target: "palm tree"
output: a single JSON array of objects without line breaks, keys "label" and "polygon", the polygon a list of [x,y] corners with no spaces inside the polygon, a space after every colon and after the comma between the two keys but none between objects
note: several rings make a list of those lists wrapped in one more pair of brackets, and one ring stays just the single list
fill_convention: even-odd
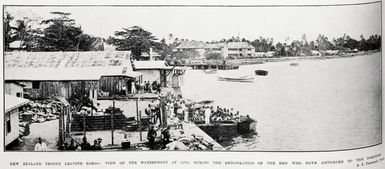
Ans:
[{"label": "palm tree", "polygon": [[14,37],[17,38],[15,39],[20,41],[20,46],[18,47],[22,48],[22,45],[27,41],[28,33],[29,28],[30,28],[24,20],[16,20],[16,25],[13,27],[11,28],[15,31],[14,33]]},{"label": "palm tree", "polygon": [[4,34],[4,43],[5,51],[8,51],[9,47],[9,44],[13,42],[14,40],[14,38],[12,36],[12,26],[11,28],[10,23],[14,18],[11,14],[7,13],[6,12],[6,17],[5,17],[3,22]]}]

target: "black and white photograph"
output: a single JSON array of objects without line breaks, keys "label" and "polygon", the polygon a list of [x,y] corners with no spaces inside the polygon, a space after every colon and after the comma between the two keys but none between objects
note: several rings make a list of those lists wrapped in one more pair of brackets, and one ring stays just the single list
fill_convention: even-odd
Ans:
[{"label": "black and white photograph", "polygon": [[64,152],[181,151],[247,152],[326,152],[362,149],[382,144],[382,57],[381,53],[382,23],[381,1],[357,4],[297,5],[93,5],[3,5],[3,114],[4,152]]}]

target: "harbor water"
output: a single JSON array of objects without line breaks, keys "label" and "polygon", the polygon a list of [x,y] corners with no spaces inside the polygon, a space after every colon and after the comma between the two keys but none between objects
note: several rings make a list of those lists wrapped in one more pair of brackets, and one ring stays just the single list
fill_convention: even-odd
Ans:
[{"label": "harbor water", "polygon": [[[213,105],[238,110],[244,115],[249,115],[258,121],[257,130],[258,134],[248,138],[239,137],[233,139],[227,149],[246,151],[317,151],[350,149],[363,147],[377,144],[381,142],[381,97],[381,53],[376,53],[368,55],[324,60],[311,60],[295,61],[298,66],[290,66],[290,62],[280,62],[241,66],[238,70],[219,70],[217,74],[205,74],[198,70],[187,69],[182,90],[183,96],[197,101],[207,99],[215,101]],[[223,81],[217,81],[217,76],[226,74],[252,75],[255,79],[250,83]],[[258,76],[253,73],[256,69],[268,70],[268,76]]]}]

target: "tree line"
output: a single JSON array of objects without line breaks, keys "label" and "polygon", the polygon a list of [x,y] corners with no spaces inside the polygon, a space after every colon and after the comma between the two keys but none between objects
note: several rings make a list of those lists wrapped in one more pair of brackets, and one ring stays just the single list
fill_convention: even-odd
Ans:
[{"label": "tree line", "polygon": [[[172,50],[181,43],[189,40],[176,37],[171,33],[168,36],[168,44],[165,38],[160,40],[149,31],[139,26],[134,26],[115,31],[114,35],[110,36],[106,39],[90,35],[84,32],[80,26],[76,24],[75,20],[70,18],[71,13],[59,12],[51,12],[54,16],[53,18],[40,21],[39,24],[45,28],[34,28],[30,23],[28,18],[14,21],[14,17],[8,13],[5,14],[4,22],[4,50],[7,51],[15,50],[10,47],[11,43],[16,41],[20,42],[18,48],[28,51],[92,51],[103,50],[103,42],[116,46],[116,50],[128,50],[132,52],[134,58],[139,59],[143,52],[148,52],[151,47],[162,56],[161,59],[176,60],[180,60],[195,57],[198,52],[177,52]],[[290,41],[290,37],[286,37],[284,42],[278,42],[274,45],[274,39],[267,37],[260,37],[251,41],[244,38],[234,37],[217,41],[205,42],[209,43],[247,42],[255,48],[256,52],[262,52],[275,51],[275,56],[289,56],[310,55],[312,50],[337,50],[346,52],[353,51],[360,51],[379,50],[381,47],[381,35],[372,35],[366,39],[361,35],[359,41],[345,34],[342,37],[330,39],[326,35],[319,34],[316,40],[308,41],[305,33],[303,34],[300,40],[294,40]],[[219,59],[223,58],[217,54],[207,54],[208,59]]]},{"label": "tree line", "polygon": [[[70,13],[58,12],[50,12],[56,17],[49,19],[39,21],[38,25],[45,28],[36,28],[32,27],[37,25],[31,25],[31,20],[27,18],[22,20],[15,20],[14,24],[11,24],[14,18],[10,13],[6,13],[3,24],[4,30],[4,50],[7,51],[13,50],[11,47],[28,51],[35,51],[33,52],[42,51],[81,51],[102,50],[96,44],[100,38],[84,33],[81,27],[75,23],[75,20],[70,18]],[[14,42],[19,42],[17,46],[9,46]]]}]

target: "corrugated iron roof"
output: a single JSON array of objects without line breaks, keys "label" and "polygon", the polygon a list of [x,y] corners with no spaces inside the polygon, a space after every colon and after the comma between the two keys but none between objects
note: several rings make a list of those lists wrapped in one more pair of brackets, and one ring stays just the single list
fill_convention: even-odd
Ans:
[{"label": "corrugated iron roof", "polygon": [[229,49],[254,49],[254,47],[248,43],[246,42],[228,42],[227,45]]},{"label": "corrugated iron roof", "polygon": [[135,70],[136,69],[166,69],[171,66],[167,66],[166,62],[164,61],[134,61]]},{"label": "corrugated iron roof", "polygon": [[98,80],[103,76],[123,76],[136,77],[142,74],[133,71],[130,59],[130,52],[124,51],[96,51],[94,52],[6,52],[4,56],[5,62],[5,80],[22,80],[31,81],[35,80],[42,81],[50,81],[87,80]]},{"label": "corrugated iron roof", "polygon": [[185,41],[181,42],[176,48],[179,49],[201,49],[205,48],[205,43],[201,41]]},{"label": "corrugated iron roof", "polygon": [[205,47],[207,49],[220,49],[224,47],[222,46],[221,46],[218,44],[206,44]]},{"label": "corrugated iron roof", "polygon": [[6,94],[5,95],[5,112],[7,112],[19,107],[28,103],[30,101],[26,99],[25,99],[10,95]]},{"label": "corrugated iron roof", "polygon": [[47,67],[51,68],[90,67],[101,67],[118,66],[122,66],[125,62],[129,62],[131,53],[130,51],[94,51],[90,52],[5,52],[4,56],[5,62],[5,68],[38,68]]}]

